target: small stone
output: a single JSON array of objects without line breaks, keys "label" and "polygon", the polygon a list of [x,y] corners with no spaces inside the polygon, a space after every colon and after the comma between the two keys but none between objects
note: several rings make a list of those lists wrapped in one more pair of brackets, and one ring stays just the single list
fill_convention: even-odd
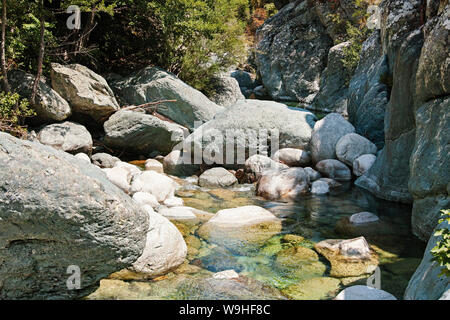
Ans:
[{"label": "small stone", "polygon": [[239,274],[237,273],[233,270],[227,270],[219,272],[218,272],[213,275],[213,278],[218,279],[235,279],[239,278]]},{"label": "small stone", "polygon": [[322,181],[316,181],[312,183],[311,192],[312,194],[321,195],[327,194],[330,192],[330,188],[328,184],[326,182]]},{"label": "small stone", "polygon": [[149,170],[154,171],[160,173],[164,173],[163,164],[160,162],[156,160],[152,159],[148,159],[145,163],[145,170]]},{"label": "small stone", "polygon": [[350,222],[353,224],[363,224],[375,222],[379,221],[379,217],[374,214],[369,212],[359,212],[361,213],[353,214],[350,218]]}]

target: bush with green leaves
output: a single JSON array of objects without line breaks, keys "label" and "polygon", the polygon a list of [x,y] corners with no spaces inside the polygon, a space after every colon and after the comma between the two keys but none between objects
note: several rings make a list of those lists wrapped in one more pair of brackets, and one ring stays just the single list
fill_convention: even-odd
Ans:
[{"label": "bush with green leaves", "polygon": [[[440,239],[437,243],[435,247],[431,251],[432,255],[434,256],[432,260],[438,263],[442,268],[442,272],[441,270],[440,276],[445,276],[450,277],[450,229],[447,227],[437,230],[434,235],[440,237]],[[442,217],[439,221],[439,225],[443,224],[443,223],[447,222],[447,225],[450,225],[450,210],[442,210]]]},{"label": "bush with green leaves", "polygon": [[9,133],[17,137],[21,138],[25,137],[27,133],[26,128],[24,124],[25,119],[36,115],[34,110],[30,108],[28,100],[21,98],[18,93],[10,93],[0,92],[0,131]]}]

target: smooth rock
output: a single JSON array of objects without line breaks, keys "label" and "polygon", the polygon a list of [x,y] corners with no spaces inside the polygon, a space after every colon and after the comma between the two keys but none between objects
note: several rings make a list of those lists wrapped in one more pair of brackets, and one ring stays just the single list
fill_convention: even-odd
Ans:
[{"label": "smooth rock", "polygon": [[91,154],[93,143],[91,135],[84,126],[71,122],[64,122],[48,125],[46,126],[38,132],[38,140],[43,144],[51,146],[56,149],[65,151],[74,154],[81,153]]},{"label": "smooth rock", "polygon": [[318,277],[320,278],[315,278],[304,280],[294,285],[288,287],[281,291],[291,299],[300,300],[319,300],[330,299],[336,295],[340,288],[340,283],[339,279],[332,278],[328,277]]},{"label": "smooth rock", "polygon": [[211,187],[213,188],[218,187],[222,188],[223,187],[229,187],[237,184],[238,182],[237,178],[234,175],[224,168],[219,167],[217,168],[213,168],[206,171],[199,177],[199,185],[202,187]]},{"label": "smooth rock", "polygon": [[367,154],[371,154],[375,155],[377,153],[377,149],[376,145],[364,137],[359,135],[355,133],[351,133],[344,136],[337,142],[336,147],[336,154],[338,159],[347,165],[352,166],[355,160],[361,156]]},{"label": "smooth rock", "polygon": [[179,207],[184,205],[184,203],[183,199],[176,197],[172,197],[165,200],[164,200],[163,204],[168,207],[170,208],[173,207]]},{"label": "smooth rock", "polygon": [[118,187],[128,194],[130,192],[132,175],[131,176],[130,172],[123,168],[117,167],[113,167],[115,168],[108,168],[102,169],[103,171],[106,175],[109,181],[110,181]]},{"label": "smooth rock", "polygon": [[135,261],[130,269],[135,272],[139,272],[152,277],[160,276],[174,269],[183,263],[186,258],[187,252],[187,247],[182,235],[178,230],[169,220],[157,213],[153,213],[149,212],[149,216],[150,224],[148,230],[145,248],[141,256]]},{"label": "smooth rock", "polygon": [[328,160],[323,160],[317,163],[316,168],[323,176],[332,179],[339,181],[348,181],[352,179],[351,170],[343,163],[337,160],[331,159],[326,159]]},{"label": "smooth rock", "polygon": [[246,160],[245,165],[245,171],[249,173],[254,173],[256,179],[259,179],[265,171],[279,171],[290,168],[286,165],[273,160],[267,156],[259,155],[254,155]]},{"label": "smooth rock", "polygon": [[91,158],[90,160],[89,156],[84,153],[79,153],[75,155],[75,157],[88,163],[91,163]]},{"label": "smooth rock", "polygon": [[310,167],[309,167],[304,168],[304,169],[308,175],[311,182],[313,182],[321,178],[321,174],[312,168]]},{"label": "smooth rock", "polygon": [[245,96],[241,92],[241,90],[238,82],[235,78],[223,75],[218,77],[214,77],[212,81],[214,85],[214,93],[211,99],[215,103],[220,106],[227,107],[232,106],[240,100],[245,100]]},{"label": "smooth rock", "polygon": [[377,158],[375,155],[371,154],[366,154],[357,158],[353,163],[353,171],[354,175],[359,177],[364,175],[365,173],[369,171],[372,166],[375,162]]},{"label": "smooth rock", "polygon": [[237,271],[231,270],[226,270],[214,274],[213,277],[213,278],[218,279],[235,279],[239,278],[239,274],[235,272]]},{"label": "smooth rock", "polygon": [[286,149],[281,149],[276,152],[272,158],[276,161],[285,164],[290,167],[305,167],[311,163],[311,157],[310,152],[298,149],[288,148],[284,148]]},{"label": "smooth rock", "polygon": [[164,172],[163,165],[160,161],[153,159],[147,159],[145,163],[145,170],[155,171],[156,172],[163,174]]},{"label": "smooth rock", "polygon": [[176,220],[180,221],[187,220],[194,220],[198,219],[194,212],[194,209],[189,207],[185,207],[181,205],[182,206],[178,206],[169,208],[165,208],[161,210],[159,210],[159,214],[169,219],[170,220]]},{"label": "smooth rock", "polygon": [[157,198],[158,202],[162,202],[169,198],[174,197],[175,190],[180,186],[174,181],[170,178],[166,176],[153,171],[144,171],[135,177],[132,182],[131,187],[131,193],[133,194],[137,192],[147,192],[154,195]]},{"label": "smooth rock", "polygon": [[321,195],[327,194],[330,192],[330,188],[329,184],[323,181],[315,181],[314,183],[313,181],[311,188],[311,192],[312,194]]},{"label": "smooth rock", "polygon": [[353,125],[346,120],[339,114],[335,113],[331,113],[316,123],[312,132],[311,145],[311,154],[313,162],[317,163],[323,160],[330,159],[336,159],[336,146],[339,140],[344,136],[355,131]]},{"label": "smooth rock", "polygon": [[134,177],[142,173],[142,170],[138,167],[132,164],[125,162],[119,161],[115,163],[114,167],[122,168],[129,172],[132,177]]},{"label": "smooth rock", "polygon": [[133,200],[139,204],[143,206],[146,205],[148,205],[154,209],[158,207],[159,205],[159,203],[156,197],[153,195],[149,193],[145,192],[136,192],[132,197]]},{"label": "smooth rock", "polygon": [[374,288],[368,286],[360,285],[355,285],[357,286],[352,286],[343,290],[336,296],[334,300],[398,300],[393,295],[385,291]]},{"label": "smooth rock", "polygon": [[257,186],[257,194],[269,200],[273,200],[288,199],[292,200],[302,195],[306,194],[309,190],[309,176],[303,168],[292,168],[279,171],[266,171],[261,177]]},{"label": "smooth rock", "polygon": [[188,157],[180,150],[174,150],[166,156],[163,161],[164,172],[167,174],[184,177],[195,175],[200,172],[200,165],[193,162],[190,156]]},{"label": "smooth rock", "polygon": [[379,221],[379,217],[374,214],[370,212],[362,212],[354,214],[349,218],[349,219],[352,224],[364,224],[371,223]]}]

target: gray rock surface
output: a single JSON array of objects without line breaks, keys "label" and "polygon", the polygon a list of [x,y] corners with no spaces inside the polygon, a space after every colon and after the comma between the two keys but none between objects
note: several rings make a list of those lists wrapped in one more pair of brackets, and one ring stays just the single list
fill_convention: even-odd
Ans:
[{"label": "gray rock surface", "polygon": [[238,182],[237,178],[234,175],[224,168],[219,167],[217,168],[213,168],[205,171],[199,178],[199,185],[202,187],[229,187],[237,184]]},{"label": "gray rock surface", "polygon": [[299,101],[305,103],[311,103],[319,90],[321,72],[326,68],[328,52],[333,45],[333,41],[328,35],[315,10],[309,6],[309,1],[295,1],[285,6],[275,15],[267,20],[257,31],[257,39],[256,64],[261,75],[262,82],[267,89],[271,97],[277,100],[284,100]]},{"label": "gray rock surface", "polygon": [[[148,227],[148,215],[142,211],[118,188],[108,181],[100,169],[68,154],[40,144],[16,139],[5,133],[0,133],[0,165],[5,170],[0,170],[0,232],[0,299],[72,299],[86,296],[97,288],[100,280],[112,273],[130,265],[141,255],[145,242],[145,237]],[[66,283],[71,274],[67,273],[68,266],[78,265],[81,272],[81,290],[68,290]]]},{"label": "gray rock surface", "polygon": [[354,161],[361,156],[367,154],[377,154],[377,146],[367,139],[355,133],[351,133],[344,136],[340,139],[336,145],[336,154],[338,159],[348,165],[353,166]]},{"label": "gray rock surface", "polygon": [[198,121],[203,123],[212,119],[215,114],[223,110],[223,107],[219,106],[208,99],[205,95],[178,79],[175,75],[156,67],[147,67],[139,71],[120,81],[112,83],[112,86],[117,95],[129,105],[139,105],[154,101],[167,100],[176,100],[176,102],[166,103],[158,106],[157,112],[165,116],[179,124],[187,127],[192,131],[195,127],[195,122]]},{"label": "gray rock surface", "polygon": [[101,168],[110,168],[114,167],[116,163],[120,161],[120,159],[116,157],[110,155],[106,153],[99,153],[92,155],[91,159],[93,164],[98,166]]},{"label": "gray rock surface", "polygon": [[375,155],[371,154],[366,154],[357,158],[353,163],[353,172],[355,176],[359,177],[363,175],[370,170],[370,169],[375,162],[377,158]]},{"label": "gray rock surface", "polygon": [[339,140],[344,136],[355,131],[353,125],[346,120],[339,114],[335,113],[331,113],[315,124],[311,140],[311,152],[313,163],[317,163],[322,160],[331,159],[336,159],[336,146]]},{"label": "gray rock surface", "polygon": [[[209,164],[215,163],[220,164],[226,163],[231,164],[238,162],[243,163],[250,155],[250,151],[256,152],[259,147],[259,151],[268,151],[272,144],[278,142],[279,148],[299,148],[308,151],[312,128],[317,118],[312,113],[302,110],[293,110],[282,104],[270,101],[252,100],[246,100],[228,108],[200,127],[186,139],[186,145],[190,147],[195,146],[203,151],[203,158]],[[233,150],[232,146],[229,150],[234,151],[235,161],[227,161],[227,156],[233,156],[226,154],[227,140],[236,137]],[[241,150],[245,152],[236,152]]]},{"label": "gray rock surface", "polygon": [[200,172],[200,165],[196,164],[192,161],[191,156],[187,157],[185,153],[180,150],[174,150],[165,157],[164,156],[163,164],[164,172],[171,175],[180,176],[185,177],[197,174]]},{"label": "gray rock surface", "polygon": [[84,66],[77,64],[63,66],[54,62],[51,67],[51,77],[53,89],[59,93],[64,99],[68,101],[72,109],[73,113],[85,114],[90,116],[95,120],[101,122],[105,121],[110,115],[120,109],[113,92],[104,78]]},{"label": "gray rock surface", "polygon": [[300,196],[306,194],[309,190],[309,186],[310,182],[308,173],[302,168],[290,168],[280,171],[277,170],[273,171],[267,171],[262,174],[257,186],[257,194],[269,200],[278,200],[282,199],[291,200],[295,199]]},{"label": "gray rock surface", "polygon": [[339,181],[347,181],[351,180],[352,176],[351,171],[345,164],[337,160],[333,159],[326,159],[328,160],[323,160],[317,163],[316,168],[322,175],[322,176]]},{"label": "gray rock surface", "polygon": [[[53,121],[62,121],[68,118],[72,112],[71,108],[67,101],[63,99],[60,95],[47,84],[41,80],[38,86],[38,90],[36,96],[36,103],[32,107],[36,112],[36,116],[39,120],[44,122]],[[11,91],[19,93],[22,97],[30,99],[33,85],[34,84],[35,76],[24,72],[20,70],[13,70],[8,73],[8,79],[11,89]]]},{"label": "gray rock surface", "polygon": [[303,167],[311,164],[311,157],[310,152],[298,149],[289,148],[285,148],[279,150],[274,154],[272,158],[277,161],[281,163],[285,164],[291,167]]},{"label": "gray rock surface", "polygon": [[235,104],[240,100],[245,100],[245,96],[241,92],[238,81],[234,78],[229,76],[222,75],[213,79],[214,85],[214,93],[211,99],[214,102],[219,106],[228,107]]},{"label": "gray rock surface", "polygon": [[157,151],[163,154],[168,154],[174,146],[181,142],[188,133],[187,129],[179,125],[166,121],[164,121],[154,116],[140,112],[126,110],[122,110],[112,115],[104,125],[105,133],[105,144],[113,148],[147,156],[152,152]]},{"label": "gray rock surface", "polygon": [[90,155],[92,151],[93,141],[91,135],[85,127],[76,123],[66,121],[66,122],[48,125],[42,128],[38,133],[37,138],[43,144],[51,146],[56,149],[62,150],[74,154],[82,152]]},{"label": "gray rock surface", "polygon": [[398,300],[393,295],[383,290],[381,290],[367,286],[361,285],[356,285],[345,289],[338,294],[334,300]]}]

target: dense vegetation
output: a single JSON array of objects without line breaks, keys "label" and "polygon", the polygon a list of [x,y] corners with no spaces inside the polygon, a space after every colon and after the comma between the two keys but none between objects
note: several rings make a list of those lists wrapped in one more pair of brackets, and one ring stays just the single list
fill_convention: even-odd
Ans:
[{"label": "dense vegetation", "polygon": [[[434,257],[433,260],[437,262],[442,268],[441,275],[446,276],[450,276],[450,231],[447,226],[443,228],[437,230],[434,235],[442,238],[437,242],[435,247],[431,251]],[[438,220],[440,225],[444,223],[450,224],[450,210],[442,210],[442,219]]]}]

